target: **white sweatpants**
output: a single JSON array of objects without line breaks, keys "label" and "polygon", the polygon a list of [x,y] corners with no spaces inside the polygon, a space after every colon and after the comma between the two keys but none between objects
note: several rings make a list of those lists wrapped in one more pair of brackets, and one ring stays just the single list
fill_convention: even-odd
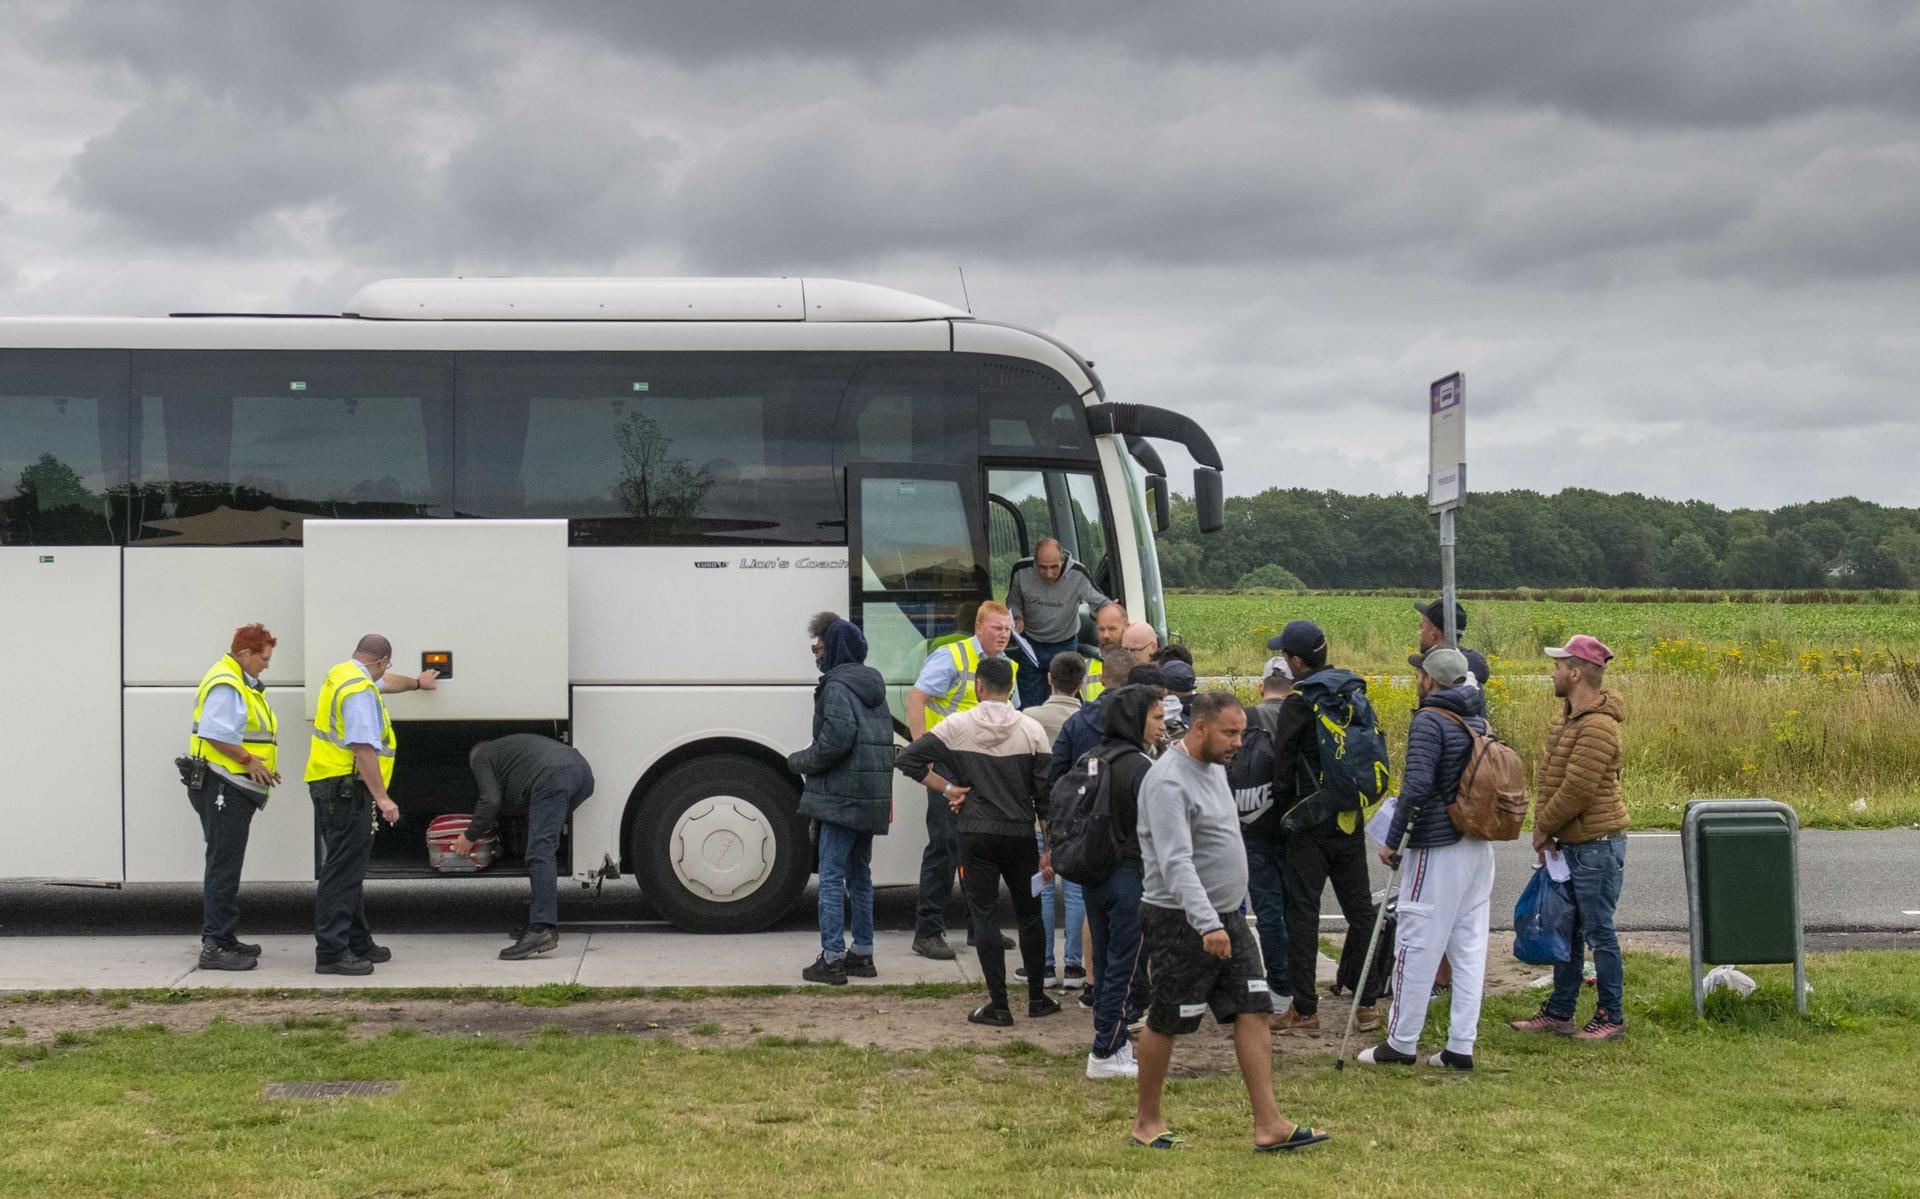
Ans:
[{"label": "white sweatpants", "polygon": [[1451,1014],[1446,1047],[1457,1054],[1472,1054],[1481,1010],[1489,930],[1490,897],[1494,878],[1494,852],[1491,844],[1468,836],[1451,846],[1408,850],[1400,878],[1392,1003],[1389,1019],[1389,1045],[1403,1053],[1416,1053],[1436,975],[1443,957],[1452,963]]}]

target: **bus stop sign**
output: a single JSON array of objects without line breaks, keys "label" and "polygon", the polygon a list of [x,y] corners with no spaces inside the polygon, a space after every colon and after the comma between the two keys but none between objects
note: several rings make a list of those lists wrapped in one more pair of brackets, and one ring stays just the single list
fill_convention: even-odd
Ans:
[{"label": "bus stop sign", "polygon": [[1430,384],[1429,465],[1429,509],[1433,512],[1459,507],[1465,500],[1464,372],[1456,372]]}]

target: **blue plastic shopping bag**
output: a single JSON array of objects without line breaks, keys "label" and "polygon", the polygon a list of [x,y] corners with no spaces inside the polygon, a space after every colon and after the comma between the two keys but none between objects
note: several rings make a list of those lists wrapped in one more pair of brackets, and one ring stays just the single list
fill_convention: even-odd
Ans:
[{"label": "blue plastic shopping bag", "polygon": [[1537,965],[1551,965],[1569,960],[1575,913],[1566,884],[1553,882],[1544,867],[1537,867],[1521,894],[1514,910],[1514,955],[1521,961]]}]

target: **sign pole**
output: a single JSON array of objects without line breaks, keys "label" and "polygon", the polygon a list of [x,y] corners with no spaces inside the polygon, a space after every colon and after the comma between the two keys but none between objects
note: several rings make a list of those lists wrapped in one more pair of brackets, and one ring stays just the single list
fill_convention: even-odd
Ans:
[{"label": "sign pole", "polygon": [[1438,514],[1442,580],[1443,631],[1446,645],[1458,649],[1457,592],[1455,566],[1455,512],[1465,502],[1466,478],[1464,423],[1464,372],[1456,372],[1429,385],[1429,511]]}]

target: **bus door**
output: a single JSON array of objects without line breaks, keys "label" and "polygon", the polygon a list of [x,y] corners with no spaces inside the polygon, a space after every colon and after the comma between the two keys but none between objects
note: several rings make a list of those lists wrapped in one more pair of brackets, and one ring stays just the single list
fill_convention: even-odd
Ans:
[{"label": "bus door", "polygon": [[971,635],[974,610],[988,594],[987,554],[978,471],[956,466],[860,464],[848,466],[851,610],[869,642],[868,662],[886,677],[893,714],[904,730],[904,697],[932,650]]},{"label": "bus door", "polygon": [[[1051,537],[1058,539],[1070,557],[1084,569],[1102,594],[1123,599],[1118,590],[1118,569],[1110,553],[1109,522],[1102,506],[1098,480],[1091,468],[995,466],[987,471],[987,535],[989,540],[991,595],[1004,602],[1014,568],[1031,558],[1039,541]],[[1082,642],[1098,644],[1092,633],[1092,614],[1083,614]]]}]

